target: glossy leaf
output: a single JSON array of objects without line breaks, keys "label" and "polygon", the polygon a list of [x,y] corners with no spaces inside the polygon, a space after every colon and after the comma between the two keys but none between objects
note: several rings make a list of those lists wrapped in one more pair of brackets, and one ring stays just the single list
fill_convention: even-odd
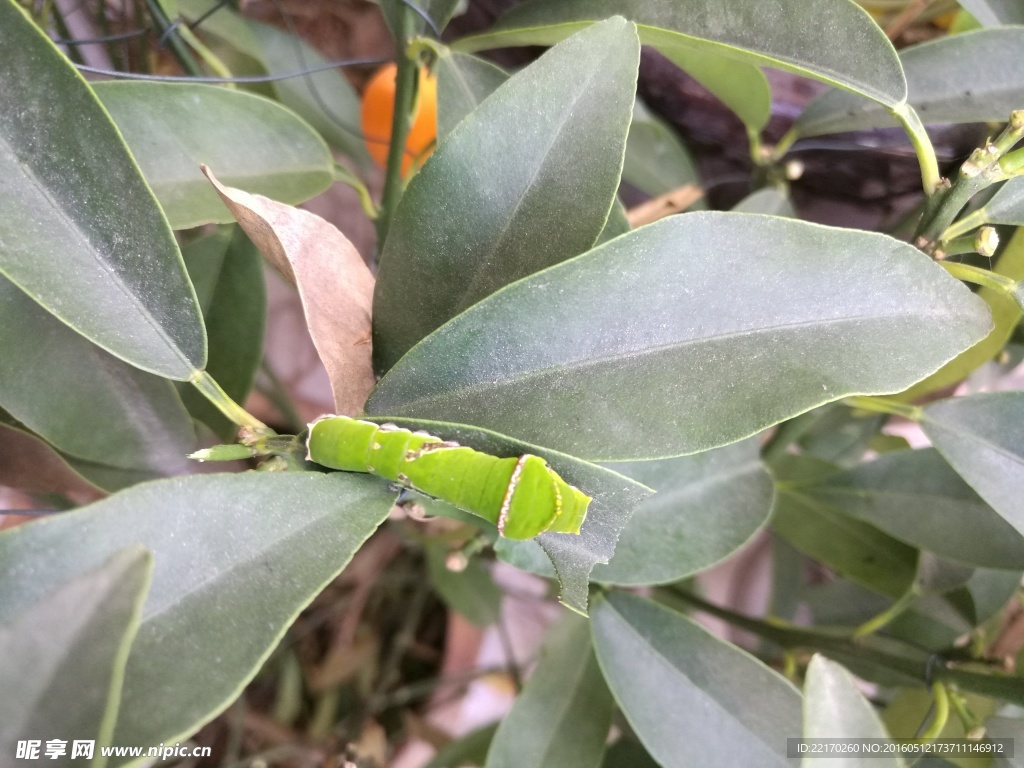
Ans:
[{"label": "glossy leaf", "polygon": [[604,227],[618,187],[639,62],[639,46],[633,25],[614,19],[595,26],[558,45],[500,87],[447,137],[411,182],[401,201],[384,246],[374,299],[374,357],[378,370],[387,370],[417,341],[458,313],[508,283],[590,249]]},{"label": "glossy leaf", "polygon": [[444,545],[430,543],[426,549],[428,572],[435,589],[446,605],[471,623],[481,627],[496,623],[499,618],[502,593],[478,558],[471,558],[462,570],[451,570],[447,564],[448,549]]},{"label": "glossy leaf", "polygon": [[544,550],[554,567],[561,586],[560,600],[568,607],[585,615],[587,608],[589,575],[596,563],[606,563],[613,555],[618,537],[633,511],[652,491],[647,487],[613,471],[549,449],[525,443],[497,433],[466,425],[383,416],[369,419],[379,423],[390,422],[412,431],[421,430],[495,456],[519,456],[528,453],[542,457],[565,480],[593,498],[579,535],[546,533],[533,540]]},{"label": "glossy leaf", "polygon": [[230,223],[234,219],[199,170],[200,163],[216,168],[225,183],[287,203],[298,204],[315,196],[331,186],[333,160],[323,139],[295,114],[269,99],[209,85],[139,82],[97,83],[94,91],[113,118],[174,229],[183,229],[209,223]]},{"label": "glossy leaf", "polygon": [[1008,180],[988,202],[984,207],[986,214],[985,218],[988,222],[998,224],[1024,225],[1024,176]]},{"label": "glossy leaf", "polygon": [[660,195],[687,184],[701,184],[694,162],[686,148],[665,123],[652,117],[644,110],[637,108],[629,130],[622,179],[652,197]]},{"label": "glossy leaf", "polygon": [[[475,49],[522,45],[552,45],[590,23],[612,15],[621,15],[638,23],[642,43],[657,47],[661,53],[699,82],[726,105],[753,131],[762,130],[770,117],[771,94],[766,78],[754,64],[723,55],[704,46],[692,47],[690,41],[672,29],[658,29],[656,24],[647,24],[651,16],[642,14],[650,9],[628,1],[605,3],[601,6],[578,4],[570,9],[567,2],[556,8],[535,2],[513,10],[501,19],[494,31],[458,41],[455,46]],[[663,12],[667,3],[659,3],[655,13]],[[555,18],[547,16],[554,9]]]},{"label": "glossy leaf", "polygon": [[[209,343],[209,373],[235,402],[243,404],[251,389],[262,358],[266,305],[262,256],[238,227],[225,227],[216,233],[191,243],[183,249],[185,263],[196,290],[205,321]],[[179,390],[184,403],[194,417],[205,424],[222,440],[231,442],[239,429],[194,388],[182,386]]]},{"label": "glossy leaf", "polygon": [[509,713],[499,726],[489,749],[485,768],[520,768],[524,766],[558,766],[562,768],[599,768],[603,756],[613,711],[613,700],[603,679],[591,644],[589,623],[579,617],[567,616],[549,635],[541,660]]},{"label": "glossy leaf", "polygon": [[186,477],[141,485],[94,504],[39,523],[27,524],[0,534],[0,557],[6,573],[0,592],[0,621],[7,621],[61,583],[101,563],[123,547],[139,542],[152,551],[155,561],[152,586],[143,610],[140,629],[128,661],[114,744],[144,746],[183,739],[229,704],[257,671],[297,614],[343,567],[390,510],[394,497],[378,479],[354,475],[306,473],[248,473]]},{"label": "glossy leaf", "polygon": [[0,277],[0,347],[4,355],[4,364],[0,366],[0,406],[27,429],[40,436],[65,455],[96,466],[110,468],[117,476],[106,478],[90,474],[88,479],[111,491],[125,483],[190,471],[185,455],[195,448],[192,424],[172,384],[123,362],[60,322],[5,278]]},{"label": "glossy leaf", "polygon": [[[943,37],[901,51],[900,58],[907,77],[908,101],[924,123],[954,123],[1007,120],[1010,112],[1024,104],[1024,81],[1019,74],[1019,56],[1024,43],[1024,28],[981,30]],[[896,125],[896,121],[884,106],[849,93],[834,90],[822,96],[804,110],[795,127],[800,136],[808,136]]]},{"label": "glossy leaf", "polygon": [[734,442],[801,412],[850,394],[901,391],[982,338],[991,326],[985,305],[918,250],[883,235],[755,215],[699,212],[669,218],[619,237],[581,256],[514,283],[454,319],[419,344],[379,382],[367,405],[367,412],[468,422],[596,461],[636,460],[693,453]]},{"label": "glossy leaf", "polygon": [[1024,537],[985,503],[949,466],[935,450],[898,451],[841,473],[829,475],[816,484],[801,487],[797,490],[855,518],[869,523],[902,541],[956,561],[982,567],[1024,570]]},{"label": "glossy leaf", "polygon": [[1024,6],[1016,0],[960,0],[960,4],[976,18],[982,25],[990,27],[1004,25],[1024,25]]},{"label": "glossy leaf", "polygon": [[118,709],[125,666],[139,623],[139,612],[146,595],[152,569],[152,557],[141,547],[129,547],[111,556],[105,563],[55,588],[0,628],[0,688],[5,694],[0,700],[0,749],[6,765],[16,753],[17,741],[61,739],[67,743],[66,759],[70,758],[74,740],[93,740],[101,746],[109,745]]},{"label": "glossy leaf", "polygon": [[627,593],[614,592],[595,606],[591,622],[596,652],[605,677],[627,720],[648,751],[665,768],[690,767],[698,755],[699,764],[711,768],[730,768],[734,766],[786,766],[786,738],[799,733],[801,697],[790,683],[749,654],[715,636],[692,620],[650,601]]},{"label": "glossy leaf", "polygon": [[108,351],[138,367],[170,378],[184,380],[205,364],[206,342],[196,301],[168,224],[113,123],[81,76],[51,42],[14,3],[0,2],[0,48],[19,51],[3,68],[0,85],[0,146],[0,272],[61,320]]},{"label": "glossy leaf", "polygon": [[838,574],[893,599],[899,598],[911,587],[916,576],[918,553],[914,548],[888,535],[870,524],[854,519],[831,507],[819,499],[802,492],[803,484],[825,484],[838,469],[825,462],[804,456],[789,455],[773,463],[772,472],[776,479],[777,493],[771,521],[771,528],[799,551],[825,565]]},{"label": "glossy leaf", "polygon": [[796,212],[790,199],[776,188],[765,188],[756,191],[746,197],[733,207],[734,212],[766,214],[791,218],[797,218]]},{"label": "glossy leaf", "polygon": [[437,79],[437,140],[442,141],[456,126],[486,98],[508,79],[508,74],[492,63],[482,58],[445,49],[436,62],[434,72]]},{"label": "glossy leaf", "polygon": [[[327,69],[301,76],[275,80],[271,85],[278,99],[306,121],[332,146],[363,167],[368,167],[370,162],[361,133],[359,96],[342,73],[336,69]],[[245,18],[230,8],[220,6],[217,11],[203,20],[202,31],[215,35],[262,64],[269,74],[284,74],[300,72],[321,67],[328,62],[313,47],[298,37],[275,27]],[[179,0],[182,13],[187,19],[194,21],[218,5],[217,0]]]},{"label": "glossy leaf", "polygon": [[950,464],[1008,523],[1024,536],[1024,432],[1020,428],[1024,420],[1024,392],[1009,391],[949,399],[932,404],[925,408],[921,425],[933,444]]},{"label": "glossy leaf", "polygon": [[[670,58],[678,51],[694,59],[703,54],[786,70],[857,92],[892,107],[900,106],[906,95],[906,86],[896,53],[880,29],[860,7],[846,0],[808,0],[797,5],[775,3],[770,0],[752,0],[739,4],[699,0],[527,0],[501,18],[493,31],[459,42],[466,49],[544,43],[586,23],[618,13],[638,24],[644,44],[653,45]],[[759,128],[755,121],[743,118],[752,127]]]},{"label": "glossy leaf", "polygon": [[[993,288],[981,287],[976,294],[989,305],[993,317],[994,327],[984,340],[966,350],[930,376],[897,396],[899,400],[912,401],[961,381],[983,364],[991,360],[1003,350],[1024,314],[1016,300],[1004,291]],[[1024,280],[1024,230],[1018,230],[1007,244],[994,269],[998,273],[1016,280]]]},{"label": "glossy leaf", "polygon": [[749,440],[702,454],[658,461],[608,465],[613,469],[658,491],[637,508],[619,538],[615,555],[609,564],[597,566],[592,576],[595,581],[612,584],[643,585],[673,582],[709,567],[741,547],[765,525],[774,500],[774,487],[770,476],[760,462],[757,440]]},{"label": "glossy leaf", "polygon": [[[840,665],[816,653],[808,667],[804,693],[804,722],[803,737],[807,739],[889,739],[886,730],[872,706],[858,689],[851,675]],[[899,756],[870,754],[866,755],[837,754],[831,757],[817,755],[803,759],[801,765],[811,768],[904,768],[905,764]]]}]

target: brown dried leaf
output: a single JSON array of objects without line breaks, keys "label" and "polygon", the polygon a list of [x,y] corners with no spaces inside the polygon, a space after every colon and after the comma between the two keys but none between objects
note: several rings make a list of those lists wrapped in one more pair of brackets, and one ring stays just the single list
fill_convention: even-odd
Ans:
[{"label": "brown dried leaf", "polygon": [[273,266],[288,280],[297,286],[311,336],[330,379],[337,413],[350,416],[359,413],[375,382],[371,360],[371,313],[374,279],[355,247],[338,229],[315,214],[220,184],[206,165],[200,167],[218,192],[242,228]]}]

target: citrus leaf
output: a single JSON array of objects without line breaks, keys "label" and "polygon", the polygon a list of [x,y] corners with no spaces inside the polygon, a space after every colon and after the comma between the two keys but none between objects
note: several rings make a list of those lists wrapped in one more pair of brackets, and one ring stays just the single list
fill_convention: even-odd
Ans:
[{"label": "citrus leaf", "polygon": [[[127,658],[139,625],[139,613],[148,589],[154,562],[150,554],[139,546],[130,546],[112,555],[105,563],[55,588],[0,629],[0,687],[6,694],[0,701],[0,749],[7,759],[16,753],[16,742],[31,739],[43,742],[58,738],[66,743],[65,761],[73,758],[74,741],[96,741],[101,747],[109,745],[117,714]],[[102,766],[105,762],[96,748],[93,765]]]},{"label": "citrus leaf", "polygon": [[816,484],[793,487],[796,491],[814,498],[852,517],[869,523],[904,542],[952,560],[982,567],[1024,570],[1024,537],[985,503],[949,466],[935,450],[917,450],[892,453],[844,472],[829,475]]},{"label": "citrus leaf", "polygon": [[454,128],[486,98],[508,79],[508,74],[498,67],[482,58],[445,49],[437,60],[434,71],[437,81],[437,140],[442,141]]},{"label": "citrus leaf", "polygon": [[654,198],[688,184],[700,185],[700,180],[693,160],[685,147],[666,124],[654,118],[638,107],[630,126],[622,175],[622,179]]},{"label": "citrus leaf", "polygon": [[[889,739],[886,730],[872,706],[859,691],[851,675],[840,665],[816,653],[808,667],[804,693],[804,721],[803,736],[807,739]],[[809,768],[831,766],[857,768],[905,768],[905,762],[897,756],[873,754],[867,756],[845,754],[836,759],[821,756],[805,757],[800,765]]]},{"label": "citrus leaf", "polygon": [[[748,0],[743,3],[722,3],[708,0],[527,0],[503,16],[491,31],[459,41],[459,47],[467,50],[549,42],[584,24],[618,13],[637,24],[644,44],[655,46],[671,59],[676,51],[693,59],[702,54],[790,71],[859,93],[890,107],[898,107],[906,97],[906,84],[895,50],[867,13],[850,0],[807,0],[798,4],[781,4],[772,0]],[[750,127],[759,128],[756,121],[743,119]],[[767,122],[766,104],[761,118]]]},{"label": "citrus leaf", "polygon": [[[929,377],[896,396],[899,400],[912,401],[965,379],[969,374],[999,354],[1007,344],[1024,313],[1014,297],[1002,290],[982,286],[976,293],[989,305],[993,317],[994,327],[985,338],[956,357]],[[993,271],[1018,281],[1024,279],[1024,230],[1018,230],[1007,244]]]},{"label": "citrus leaf", "polygon": [[773,188],[764,188],[756,191],[746,197],[732,208],[732,212],[755,213],[779,216],[790,218],[796,218],[796,212],[789,198],[777,189]]},{"label": "citrus leaf", "polygon": [[[1019,58],[1024,42],[1024,28],[978,30],[944,37],[905,49],[899,55],[907,78],[908,101],[924,123],[954,123],[1007,120],[1010,112],[1024,104],[1024,82],[1019,73]],[[802,113],[795,126],[800,137],[897,125],[897,121],[883,105],[840,91],[832,91],[821,96]]]},{"label": "citrus leaf", "polygon": [[331,186],[333,160],[325,143],[301,118],[276,103],[258,96],[207,85],[173,83],[117,82],[96,84],[93,89],[113,118],[174,230],[210,223],[226,223],[234,220],[198,168],[203,163],[218,169],[225,183],[287,203],[298,204],[315,196]]},{"label": "citrus leaf", "polygon": [[960,0],[960,4],[984,26],[1017,25],[1024,25],[1024,7],[1016,0]]},{"label": "citrus leaf", "polygon": [[469,306],[512,281],[583,252],[594,244],[604,227],[618,187],[639,62],[639,47],[634,26],[618,18],[595,26],[561,43],[500,87],[450,134],[411,181],[398,207],[384,247],[374,299],[374,357],[378,370],[387,370],[422,337]]},{"label": "citrus leaf", "polygon": [[17,51],[0,76],[0,151],[0,272],[57,317],[83,335],[133,365],[169,378],[185,380],[205,365],[206,343],[199,311],[171,230],[112,121],[79,73],[15,3],[0,1],[0,48]]},{"label": "citrus leaf", "polygon": [[[360,122],[360,99],[354,88],[338,70],[326,69],[302,75],[273,81],[271,86],[278,99],[312,126],[330,146],[340,151],[362,168],[370,167],[371,162],[363,141]],[[216,8],[216,12],[204,18],[201,29],[219,37],[243,53],[261,63],[269,74],[287,74],[317,69],[328,62],[311,46],[298,37],[275,27],[246,18],[230,8],[222,6],[215,0],[179,0],[182,14],[192,22]]]},{"label": "citrus leaf", "polygon": [[917,249],[883,235],[757,215],[697,212],[666,218],[508,286],[450,321],[409,352],[378,384],[366,406],[368,413],[467,422],[592,460],[613,461],[657,458],[698,452],[734,442],[813,407],[855,393],[900,392],[988,334],[992,322],[985,304]]},{"label": "citrus leaf", "polygon": [[488,752],[485,768],[521,768],[525,766],[558,766],[562,768],[596,768],[600,766],[611,722],[614,704],[597,664],[590,638],[589,624],[584,619],[569,615],[549,633],[540,661],[509,713],[498,727]]},{"label": "citrus leaf", "polygon": [[477,626],[487,626],[496,623],[500,617],[502,592],[478,558],[471,558],[462,570],[451,570],[447,564],[448,548],[441,543],[428,541],[426,548],[428,573],[437,593],[449,608]]},{"label": "citrus leaf", "polygon": [[114,744],[143,747],[183,739],[228,705],[257,671],[302,608],[345,566],[355,551],[386,517],[394,499],[382,482],[369,476],[289,472],[204,475],[152,482],[126,490],[106,500],[39,522],[26,524],[0,534],[0,556],[6,575],[0,590],[0,622],[7,622],[64,581],[97,566],[126,545],[141,543],[154,554],[153,584],[142,612],[141,625],[128,660]]},{"label": "citrus leaf", "polygon": [[704,453],[659,461],[607,465],[612,469],[654,489],[657,493],[641,503],[620,535],[615,555],[607,565],[597,565],[592,575],[594,581],[611,584],[646,585],[673,582],[709,567],[741,547],[765,525],[774,500],[774,484],[760,461],[757,441],[752,439]]},{"label": "citrus leaf", "polygon": [[100,477],[88,472],[89,480],[110,491],[126,483],[190,471],[185,455],[195,447],[195,435],[188,415],[172,383],[138,369],[113,356],[53,317],[11,282],[0,276],[0,348],[4,353],[4,363],[0,368],[0,406],[30,431],[46,440],[66,457],[114,470],[115,477]]},{"label": "citrus leaf", "polygon": [[665,768],[690,768],[696,755],[700,765],[712,768],[739,766],[786,766],[786,738],[799,732],[801,696],[788,681],[747,653],[719,639],[693,621],[651,601],[627,593],[615,592],[595,605],[591,622],[595,649],[606,680],[629,723],[650,754]]},{"label": "citrus leaf", "polygon": [[1006,182],[984,206],[986,222],[997,224],[1024,225],[1024,177],[1017,177]]},{"label": "citrus leaf", "polygon": [[[206,369],[233,401],[243,404],[253,385],[256,373],[262,359],[266,304],[262,256],[239,227],[223,227],[216,233],[194,241],[183,248],[183,256],[203,313],[209,341],[209,362]],[[183,385],[178,388],[183,402],[194,417],[205,424],[222,440],[230,441],[238,434],[238,428],[193,387]]]},{"label": "citrus leaf", "polygon": [[950,464],[1007,523],[1024,536],[1024,434],[1019,427],[1024,421],[1024,392],[1010,391],[953,398],[931,404],[924,409],[921,425],[933,444]]}]

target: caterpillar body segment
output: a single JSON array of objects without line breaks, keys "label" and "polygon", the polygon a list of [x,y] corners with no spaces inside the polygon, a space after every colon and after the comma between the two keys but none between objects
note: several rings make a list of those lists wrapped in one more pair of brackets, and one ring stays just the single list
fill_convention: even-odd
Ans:
[{"label": "caterpillar body segment", "polygon": [[559,476],[542,458],[528,454],[517,457],[500,458],[423,432],[414,432],[389,424],[383,425],[342,416],[324,416],[310,425],[307,447],[310,460],[333,469],[371,473],[422,492],[484,518],[496,525],[501,535],[510,539],[530,539],[544,532],[578,534],[591,499]]}]

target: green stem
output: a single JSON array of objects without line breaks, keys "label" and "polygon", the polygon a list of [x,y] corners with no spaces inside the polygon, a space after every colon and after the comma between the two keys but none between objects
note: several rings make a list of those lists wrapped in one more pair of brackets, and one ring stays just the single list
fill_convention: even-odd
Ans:
[{"label": "green stem", "polygon": [[853,636],[856,640],[874,634],[898,618],[913,606],[920,594],[914,589],[910,589],[887,609],[862,624],[854,631]]},{"label": "green stem", "polygon": [[404,182],[401,172],[406,141],[410,128],[412,108],[414,104],[419,75],[419,61],[410,57],[407,51],[414,28],[411,10],[403,5],[400,12],[398,27],[396,31],[396,47],[400,54],[397,61],[397,68],[391,139],[380,211],[377,219],[378,253],[383,248],[395,211],[404,191]]},{"label": "green stem", "polygon": [[1024,148],[1006,155],[1000,159],[999,166],[1002,173],[1009,177],[1019,175],[1024,169]]},{"label": "green stem", "polygon": [[954,278],[999,291],[1012,296],[1018,288],[1018,283],[1011,278],[997,273],[967,264],[954,262],[942,262],[941,264]]},{"label": "green stem", "polygon": [[922,416],[922,409],[916,406],[882,397],[866,396],[851,396],[842,401],[846,405],[852,408],[903,417],[913,421],[918,421]]},{"label": "green stem", "polygon": [[942,733],[947,723],[949,714],[949,696],[946,687],[942,682],[937,681],[932,685],[935,707],[935,714],[929,727],[921,735],[921,740],[929,741],[938,738]]},{"label": "green stem", "polygon": [[991,258],[996,252],[999,242],[998,234],[994,228],[986,226],[981,228],[975,234],[967,234],[949,239],[943,239],[935,250],[933,255],[937,259],[944,259],[954,255],[971,254],[975,253]]},{"label": "green stem", "polygon": [[986,208],[982,207],[952,224],[942,233],[941,240],[944,241],[952,240],[988,223],[987,212]]},{"label": "green stem", "polygon": [[[707,602],[692,594],[679,589],[668,588],[668,593],[698,610],[719,618],[738,628],[746,630],[786,650],[805,649],[827,651],[872,663],[896,673],[926,682],[930,655],[928,651],[894,639],[875,636],[854,640],[846,633],[841,634],[767,622],[750,618]],[[1024,695],[1019,677],[972,671],[945,663],[933,665],[931,672],[932,678],[980,694],[1024,705]]]},{"label": "green stem", "polygon": [[793,127],[783,136],[773,149],[772,156],[772,161],[778,161],[782,159],[792,146],[800,137],[795,127]]},{"label": "green stem", "polygon": [[926,131],[917,114],[908,104],[903,104],[892,112],[908,134],[918,159],[921,170],[923,186],[926,196],[932,196],[939,190],[941,183],[941,176],[935,151]]},{"label": "green stem", "polygon": [[348,185],[357,193],[362,208],[367,217],[373,220],[378,217],[379,211],[369,191],[361,179],[360,179],[349,169],[343,165],[336,162],[333,169],[333,176],[334,180]]},{"label": "green stem", "polygon": [[[188,26],[183,23],[178,26],[176,31],[182,38],[203,60],[216,76],[224,78],[231,78],[233,74],[223,61],[198,38]],[[235,89],[236,85],[232,83],[226,83],[227,88]]]},{"label": "green stem", "polygon": [[242,440],[247,444],[260,438],[275,434],[272,430],[245,410],[231,399],[214,379],[203,369],[193,374],[189,380],[223,415],[248,433]]},{"label": "green stem", "polygon": [[[166,40],[168,47],[183,69],[187,74],[196,77],[203,76],[203,70],[175,29],[168,35]],[[146,6],[160,34],[165,34],[171,23],[164,13],[158,0],[146,0]]]}]

